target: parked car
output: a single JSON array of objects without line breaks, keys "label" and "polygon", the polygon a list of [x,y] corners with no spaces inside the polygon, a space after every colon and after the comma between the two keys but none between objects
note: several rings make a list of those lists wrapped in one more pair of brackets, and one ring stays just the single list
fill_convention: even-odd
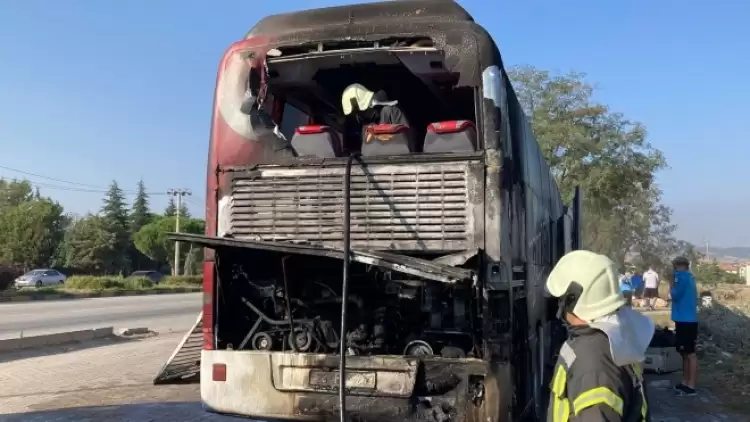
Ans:
[{"label": "parked car", "polygon": [[15,286],[19,288],[24,287],[36,287],[38,288],[46,286],[64,284],[67,277],[58,271],[53,269],[35,269],[15,279]]},{"label": "parked car", "polygon": [[146,271],[136,271],[131,274],[128,278],[147,278],[156,284],[160,282],[165,276],[158,271],[148,270]]}]

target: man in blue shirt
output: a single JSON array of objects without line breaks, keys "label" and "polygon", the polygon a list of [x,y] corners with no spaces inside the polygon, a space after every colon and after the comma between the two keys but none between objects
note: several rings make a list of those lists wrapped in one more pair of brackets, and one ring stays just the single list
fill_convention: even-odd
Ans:
[{"label": "man in blue shirt", "polygon": [[674,387],[680,395],[692,396],[696,395],[695,387],[697,376],[698,363],[695,349],[698,329],[697,306],[698,302],[697,287],[694,277],[689,269],[690,261],[682,256],[673,259],[674,278],[670,283],[670,289],[672,300],[671,318],[675,324],[675,347],[681,354],[683,358],[683,381]]},{"label": "man in blue shirt", "polygon": [[631,283],[633,290],[633,294],[634,298],[640,302],[642,299],[644,291],[644,282],[642,274],[639,269],[639,271],[634,273],[631,277]]},{"label": "man in blue shirt", "polygon": [[620,272],[619,279],[620,289],[625,298],[628,305],[632,307],[633,288],[631,282],[630,275],[629,271],[623,274]]}]

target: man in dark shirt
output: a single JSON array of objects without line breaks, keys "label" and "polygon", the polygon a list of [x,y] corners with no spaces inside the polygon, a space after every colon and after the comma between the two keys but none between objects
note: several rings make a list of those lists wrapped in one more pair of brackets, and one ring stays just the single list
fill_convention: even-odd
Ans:
[{"label": "man in dark shirt", "polygon": [[345,116],[354,116],[360,125],[375,124],[401,124],[406,126],[410,126],[408,120],[398,106],[398,101],[393,101],[389,100],[385,91],[381,90],[375,92],[371,91],[362,85],[354,83],[348,86],[344,91],[342,95],[342,106]]},{"label": "man in dark shirt", "polygon": [[375,112],[376,121],[380,124],[400,124],[408,127],[410,125],[408,120],[398,105],[398,101],[389,101],[387,95],[384,90],[380,90],[374,94],[372,108]]}]

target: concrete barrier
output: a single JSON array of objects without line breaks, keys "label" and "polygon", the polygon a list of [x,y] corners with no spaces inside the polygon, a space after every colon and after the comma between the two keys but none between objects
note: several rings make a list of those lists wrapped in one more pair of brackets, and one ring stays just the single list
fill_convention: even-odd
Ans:
[{"label": "concrete barrier", "polygon": [[130,328],[120,329],[118,334],[121,336],[130,336],[148,334],[152,332],[146,327],[137,327],[135,328]]},{"label": "concrete barrier", "polygon": [[101,328],[75,331],[57,333],[0,340],[0,352],[6,352],[23,349],[66,344],[105,338],[114,336],[114,331],[113,327],[105,327]]}]

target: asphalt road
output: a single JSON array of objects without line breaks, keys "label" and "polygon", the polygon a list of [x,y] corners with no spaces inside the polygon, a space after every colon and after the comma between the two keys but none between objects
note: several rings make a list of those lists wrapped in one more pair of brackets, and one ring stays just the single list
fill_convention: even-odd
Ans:
[{"label": "asphalt road", "polygon": [[21,332],[26,336],[112,326],[116,329],[122,328],[147,327],[159,333],[188,331],[195,322],[201,307],[201,293],[82,299],[55,301],[40,301],[20,303],[8,303],[0,304],[0,339],[18,337]]}]

